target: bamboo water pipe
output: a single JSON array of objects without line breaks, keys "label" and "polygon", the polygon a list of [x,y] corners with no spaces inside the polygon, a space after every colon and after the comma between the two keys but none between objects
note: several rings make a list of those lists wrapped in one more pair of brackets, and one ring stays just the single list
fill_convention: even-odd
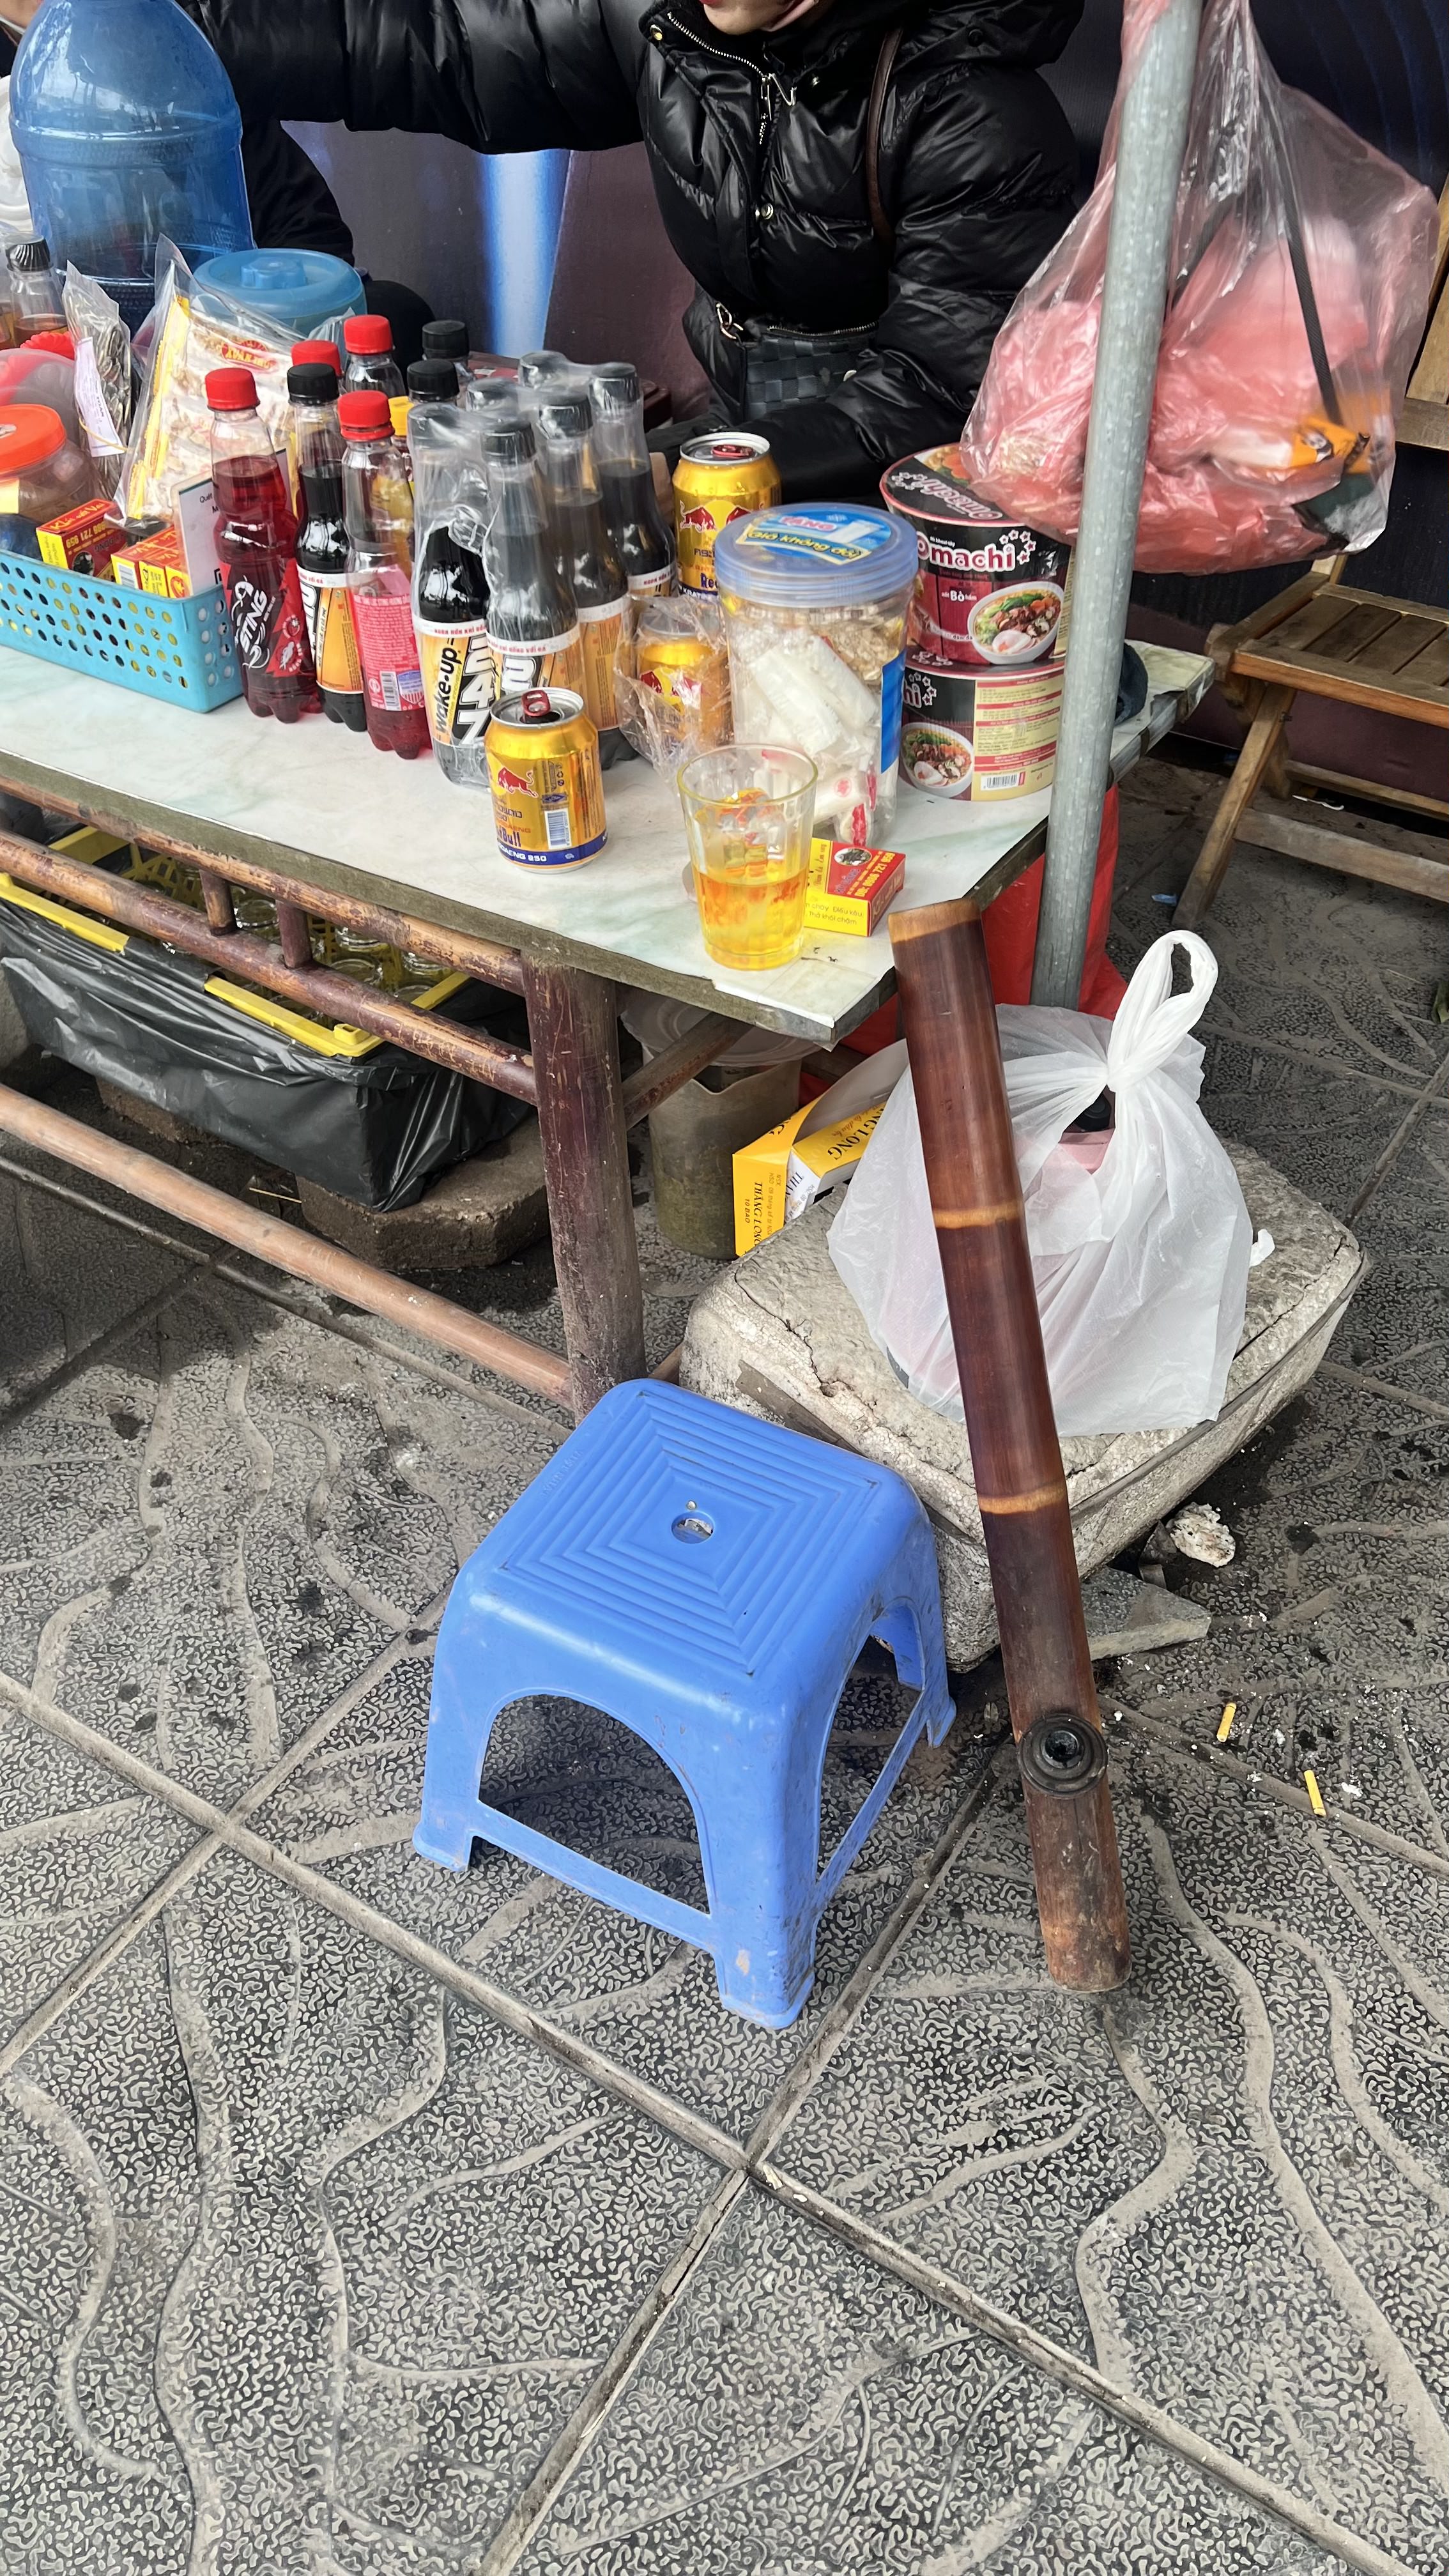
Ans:
[{"label": "bamboo water pipe", "polygon": [[891,934],[930,1194],[997,1613],[1010,1714],[1018,1746],[1043,1941],[1050,1975],[1063,1987],[1102,1992],[1122,1983],[1130,1965],[1126,1908],[1060,1450],[1051,1405],[1021,1192],[978,907],[962,900],[892,916]]}]

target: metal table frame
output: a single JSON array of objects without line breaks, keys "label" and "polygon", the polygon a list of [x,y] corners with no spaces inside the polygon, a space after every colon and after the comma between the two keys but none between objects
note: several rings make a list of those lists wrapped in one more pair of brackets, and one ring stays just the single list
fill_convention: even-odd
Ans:
[{"label": "metal table frame", "polygon": [[[257,1256],[582,1414],[613,1384],[645,1373],[642,1299],[627,1150],[627,1132],[739,1037],[739,1019],[711,1014],[689,1036],[624,1081],[619,1070],[615,988],[609,981],[324,887],[147,826],[141,833],[94,794],[66,796],[47,785],[46,806],[192,865],[201,876],[205,913],[14,834],[0,831],[0,867],[34,891],[170,945],[291,1002],[346,1021],[411,1053],[525,1101],[537,1110],[568,1360],[232,1198],[0,1086],[0,1127]],[[308,915],[395,945],[524,997],[529,1017],[530,1052],[367,990],[312,961]],[[272,944],[237,928],[231,888],[265,894],[277,903],[279,939]],[[0,777],[0,787],[33,798],[34,786]]]}]

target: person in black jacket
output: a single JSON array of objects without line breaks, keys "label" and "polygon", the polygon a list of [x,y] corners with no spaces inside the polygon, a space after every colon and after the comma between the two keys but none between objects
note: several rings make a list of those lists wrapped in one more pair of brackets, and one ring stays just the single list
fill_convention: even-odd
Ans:
[{"label": "person in black jacket", "polygon": [[866,492],[902,453],[958,436],[1008,304],[1071,218],[1077,163],[1070,128],[1035,68],[1057,56],[1081,13],[1079,0],[707,0],[523,0],[187,0],[226,64],[248,124],[281,117],[438,133],[482,151],[605,148],[644,138],[666,231],[699,286],[685,325],[728,420],[749,420],[769,435],[788,495]]}]

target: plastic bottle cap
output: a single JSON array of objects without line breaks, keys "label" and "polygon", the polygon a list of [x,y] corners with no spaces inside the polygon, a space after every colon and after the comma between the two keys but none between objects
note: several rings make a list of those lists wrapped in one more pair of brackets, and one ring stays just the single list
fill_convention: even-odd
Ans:
[{"label": "plastic bottle cap", "polygon": [[73,362],[75,357],[75,344],[71,333],[63,330],[35,332],[24,345],[31,351],[60,356]]},{"label": "plastic bottle cap", "polygon": [[359,355],[384,355],[392,352],[393,342],[391,327],[386,317],[381,315],[364,314],[348,317],[344,322],[344,342],[349,353]]},{"label": "plastic bottle cap", "polygon": [[392,423],[388,397],[379,391],[360,389],[342,394],[338,404],[339,423],[346,436],[361,439],[383,438],[391,435]]},{"label": "plastic bottle cap", "polygon": [[331,368],[334,376],[341,376],[341,355],[332,340],[309,339],[297,342],[291,347],[290,357],[292,365],[324,364]]},{"label": "plastic bottle cap", "polygon": [[287,375],[288,398],[295,404],[325,406],[334,403],[338,396],[338,378],[333,366],[322,362],[305,362],[290,366]]},{"label": "plastic bottle cap", "polygon": [[454,401],[458,390],[457,368],[452,358],[426,355],[408,365],[407,386],[409,394],[415,398]]},{"label": "plastic bottle cap", "polygon": [[54,410],[42,405],[25,404],[0,407],[0,479],[12,478],[45,461],[66,445],[67,434],[64,422]]},{"label": "plastic bottle cap", "polygon": [[593,406],[586,395],[572,393],[555,397],[546,393],[536,406],[537,416],[547,435],[563,438],[577,438],[587,436],[593,425]]},{"label": "plastic bottle cap", "polygon": [[637,371],[630,362],[605,362],[592,371],[591,391],[597,410],[613,413],[631,409],[640,399],[640,387]]},{"label": "plastic bottle cap", "polygon": [[461,320],[439,319],[425,324],[422,333],[422,350],[426,357],[454,361],[466,358],[469,348],[469,335],[466,323]]},{"label": "plastic bottle cap", "polygon": [[51,260],[48,242],[42,237],[36,236],[15,241],[9,245],[7,255],[11,270],[18,274],[40,273],[50,269]]},{"label": "plastic bottle cap", "polygon": [[210,370],[205,377],[205,392],[209,409],[216,414],[257,408],[258,394],[252,369],[240,366],[231,366]]},{"label": "plastic bottle cap", "polygon": [[522,464],[531,460],[536,452],[532,426],[527,421],[515,421],[498,427],[485,422],[482,440],[483,455],[490,461],[501,464]]}]

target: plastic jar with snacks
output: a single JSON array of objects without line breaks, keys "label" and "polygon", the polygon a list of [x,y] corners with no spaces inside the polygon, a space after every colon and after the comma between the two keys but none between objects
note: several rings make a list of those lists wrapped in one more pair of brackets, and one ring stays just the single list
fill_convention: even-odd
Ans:
[{"label": "plastic jar with snacks", "polygon": [[914,534],[902,521],[872,508],[823,503],[761,510],[720,530],[716,543],[716,580],[727,634],[736,739],[799,749],[818,769],[814,829],[834,839],[864,847],[889,824],[894,811],[900,741],[905,627],[918,560]]},{"label": "plastic jar with snacks", "polygon": [[70,439],[60,415],[42,404],[29,404],[0,407],[0,551],[40,558],[37,528],[96,495],[97,486],[90,462]]}]

